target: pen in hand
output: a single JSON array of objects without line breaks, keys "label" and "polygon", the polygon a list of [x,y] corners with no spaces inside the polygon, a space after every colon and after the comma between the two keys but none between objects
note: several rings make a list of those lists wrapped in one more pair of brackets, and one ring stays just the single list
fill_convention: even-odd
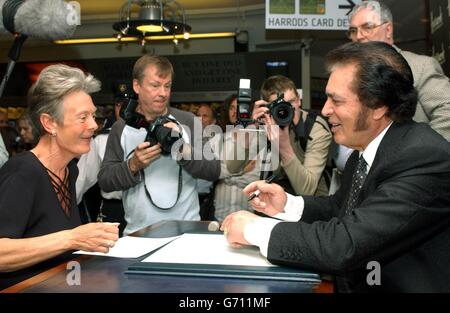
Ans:
[{"label": "pen in hand", "polygon": [[[260,190],[257,190],[251,194],[248,199],[248,201],[250,201],[259,196],[260,192]],[[273,182],[275,180],[276,176],[274,173],[273,175],[272,175],[265,180],[265,182],[269,184]]]}]

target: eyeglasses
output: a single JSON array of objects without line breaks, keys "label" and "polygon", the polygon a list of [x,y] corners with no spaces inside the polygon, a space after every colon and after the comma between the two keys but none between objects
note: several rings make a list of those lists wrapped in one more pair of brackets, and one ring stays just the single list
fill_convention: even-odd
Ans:
[{"label": "eyeglasses", "polygon": [[358,27],[350,27],[348,31],[347,32],[347,36],[349,39],[353,39],[357,36],[358,32],[358,30],[360,31],[362,36],[369,36],[373,33],[375,29],[389,22],[384,22],[378,25],[377,25],[370,23],[366,23]]}]

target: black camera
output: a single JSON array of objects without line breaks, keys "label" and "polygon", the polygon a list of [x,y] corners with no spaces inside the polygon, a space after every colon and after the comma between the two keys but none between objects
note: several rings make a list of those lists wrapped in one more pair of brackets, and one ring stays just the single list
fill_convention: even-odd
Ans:
[{"label": "black camera", "polygon": [[176,142],[182,138],[181,133],[171,128],[163,126],[165,124],[171,122],[176,123],[175,120],[167,116],[159,116],[150,124],[147,130],[148,131],[145,140],[146,141],[150,142],[151,146],[159,143],[162,151],[161,154],[166,155],[171,154],[172,147]]},{"label": "black camera", "polygon": [[174,143],[182,137],[180,132],[164,126],[167,122],[172,122],[177,123],[174,119],[168,116],[159,116],[152,122],[148,122],[142,114],[135,111],[138,103],[136,99],[130,98],[122,116],[128,126],[138,129],[143,128],[147,128],[147,134],[145,140],[146,141],[150,142],[151,146],[159,143],[162,151],[161,154],[166,155],[171,154],[171,150]]},{"label": "black camera", "polygon": [[294,109],[290,103],[284,100],[284,94],[282,93],[278,95],[276,100],[266,106],[269,110],[269,113],[273,118],[277,125],[281,127],[288,125],[292,122],[294,115]]}]

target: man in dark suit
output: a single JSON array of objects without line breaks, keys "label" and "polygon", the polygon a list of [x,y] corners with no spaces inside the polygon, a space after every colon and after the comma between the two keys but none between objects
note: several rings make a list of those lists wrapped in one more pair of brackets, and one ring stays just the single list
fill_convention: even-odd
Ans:
[{"label": "man in dark suit", "polygon": [[380,42],[349,43],[330,52],[327,57],[327,67],[331,74],[326,89],[328,99],[321,113],[329,118],[335,142],[356,149],[345,166],[342,187],[331,197],[294,197],[285,193],[281,187],[261,181],[250,184],[243,190],[249,195],[259,189],[260,194],[251,203],[256,210],[274,218],[260,217],[248,212],[236,212],[226,218],[221,227],[230,244],[236,247],[243,245],[256,245],[271,263],[300,267],[334,275],[337,292],[389,291],[394,292],[450,292],[450,144],[427,125],[412,121],[417,101],[417,93],[413,86],[412,73],[405,59],[390,45]]}]

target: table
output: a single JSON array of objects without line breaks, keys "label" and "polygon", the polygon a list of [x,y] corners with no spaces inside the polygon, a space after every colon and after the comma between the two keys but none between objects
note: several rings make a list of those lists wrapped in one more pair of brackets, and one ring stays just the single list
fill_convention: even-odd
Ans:
[{"label": "table", "polygon": [[[136,259],[126,259],[97,256],[82,255],[74,259],[80,266],[80,285],[70,285],[67,280],[73,268],[66,269],[67,263],[61,264],[47,271],[6,289],[1,292],[46,293],[50,292],[79,293],[178,293],[293,293],[332,292],[332,284],[326,281],[319,284],[315,284],[290,281],[260,280],[228,278],[196,277],[156,275],[133,275],[125,274],[128,266],[146,257],[148,254]],[[166,237],[180,235],[187,232],[196,233],[212,233],[208,229],[209,221],[164,221],[145,228],[132,234],[133,236],[148,237]]]}]

